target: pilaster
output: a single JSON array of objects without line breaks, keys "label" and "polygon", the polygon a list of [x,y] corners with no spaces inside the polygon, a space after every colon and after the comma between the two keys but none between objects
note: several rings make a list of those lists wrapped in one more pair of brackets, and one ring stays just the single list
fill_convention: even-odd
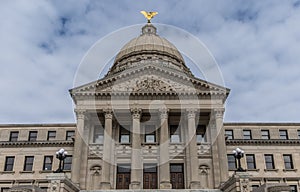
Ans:
[{"label": "pilaster", "polygon": [[112,146],[114,143],[112,137],[112,124],[113,114],[111,109],[106,109],[105,111],[104,109],[105,123],[104,137],[103,150],[103,157],[102,174],[101,189],[111,189],[112,187],[110,181],[111,160],[111,152]]},{"label": "pilaster", "polygon": [[80,180],[81,161],[82,156],[81,149],[82,151],[83,138],[82,138],[84,127],[85,115],[86,111],[85,110],[81,110],[77,109],[75,111],[77,119],[76,130],[75,138],[74,151],[72,159],[72,169],[71,178],[72,182],[79,186]]},{"label": "pilaster", "polygon": [[196,131],[196,116],[197,110],[195,109],[187,109],[188,129],[188,136],[187,145],[189,149],[189,156],[186,158],[189,158],[190,162],[190,188],[193,189],[199,189],[200,187],[199,175],[197,167],[198,168],[199,167],[197,150]]},{"label": "pilaster", "polygon": [[170,182],[170,168],[169,159],[170,161],[169,154],[169,136],[168,117],[168,109],[166,108],[161,108],[160,110],[159,108],[160,118],[160,146],[159,144],[160,148],[159,153],[160,153],[159,162],[160,162],[159,166],[160,180],[160,189],[171,189],[172,187],[171,183]]},{"label": "pilaster", "polygon": [[219,109],[214,109],[215,123],[216,124],[217,136],[216,140],[218,149],[218,154],[220,173],[220,182],[221,184],[227,181],[228,177],[229,177],[227,159],[226,149],[225,138],[225,132],[223,126],[223,120],[224,108],[217,108]]},{"label": "pilaster", "polygon": [[141,135],[140,122],[141,114],[142,110],[139,108],[133,108],[132,110],[131,108],[132,116],[132,143],[131,162],[131,178],[130,189],[141,189],[141,184],[143,176],[142,154],[141,153],[141,140],[140,133]]}]

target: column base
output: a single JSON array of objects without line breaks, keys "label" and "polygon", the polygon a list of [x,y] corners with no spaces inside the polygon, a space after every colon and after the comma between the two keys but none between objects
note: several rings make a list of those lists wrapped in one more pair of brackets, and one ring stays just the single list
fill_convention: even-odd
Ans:
[{"label": "column base", "polygon": [[160,189],[172,189],[172,184],[168,181],[164,181],[160,182]]},{"label": "column base", "polygon": [[136,181],[134,181],[130,183],[129,188],[132,189],[141,189],[141,187],[140,182]]},{"label": "column base", "polygon": [[190,189],[200,189],[201,187],[200,182],[198,181],[191,181],[190,184]]},{"label": "column base", "polygon": [[111,185],[110,182],[101,182],[100,184],[100,188],[103,189],[107,190],[111,189]]}]

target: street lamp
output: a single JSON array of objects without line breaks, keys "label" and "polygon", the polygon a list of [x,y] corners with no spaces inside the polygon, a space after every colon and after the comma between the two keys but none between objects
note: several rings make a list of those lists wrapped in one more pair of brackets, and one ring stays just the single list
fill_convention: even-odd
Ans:
[{"label": "street lamp", "polygon": [[65,151],[62,147],[60,150],[56,152],[56,158],[59,159],[59,168],[54,172],[57,173],[61,173],[63,172],[62,165],[63,162],[66,157],[67,153],[67,151]]},{"label": "street lamp", "polygon": [[241,161],[240,161],[243,156],[244,158],[244,151],[239,148],[236,148],[236,149],[232,151],[235,158],[236,159],[238,160],[238,167],[236,171],[241,172],[245,171],[241,166]]}]

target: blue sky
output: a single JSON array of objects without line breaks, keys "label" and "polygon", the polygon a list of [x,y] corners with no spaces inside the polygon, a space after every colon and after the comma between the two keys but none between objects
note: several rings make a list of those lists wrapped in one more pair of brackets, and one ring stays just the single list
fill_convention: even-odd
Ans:
[{"label": "blue sky", "polygon": [[213,54],[222,72],[225,84],[231,91],[226,105],[225,122],[299,122],[300,96],[300,4],[300,0],[270,0],[258,1],[230,0],[203,0],[124,0],[120,1],[102,0],[95,1],[81,0],[71,1],[15,0],[2,0],[0,8],[1,48],[0,61],[1,66],[0,75],[0,123],[45,123],[74,122],[73,105],[68,90],[73,87],[73,82],[77,68],[85,54],[94,43],[108,34],[127,26],[144,23],[145,19],[138,11],[145,10],[152,10],[160,12],[153,21],[159,23],[173,25],[189,32],[201,40]]}]

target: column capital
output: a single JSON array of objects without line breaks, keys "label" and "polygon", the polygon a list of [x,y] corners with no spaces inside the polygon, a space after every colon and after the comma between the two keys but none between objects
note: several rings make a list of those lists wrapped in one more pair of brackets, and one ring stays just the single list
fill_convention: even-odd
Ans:
[{"label": "column capital", "polygon": [[85,118],[86,110],[80,109],[74,109],[74,111],[76,114],[77,119],[84,119]]},{"label": "column capital", "polygon": [[140,119],[141,118],[141,114],[142,110],[141,108],[131,108],[131,111],[133,119]]},{"label": "column capital", "polygon": [[168,108],[160,108],[159,111],[160,115],[160,119],[167,119],[168,118],[168,114],[169,110]]},{"label": "column capital", "polygon": [[223,117],[225,109],[223,108],[216,108],[212,110],[214,111],[213,112],[216,119],[219,118],[223,119]]},{"label": "column capital", "polygon": [[196,116],[196,112],[197,114],[198,110],[194,108],[189,108],[187,109],[186,110],[186,111],[188,119],[193,118],[197,117]]},{"label": "column capital", "polygon": [[107,109],[103,109],[104,115],[106,120],[107,119],[112,119],[113,117],[113,113],[112,109],[108,108]]}]

